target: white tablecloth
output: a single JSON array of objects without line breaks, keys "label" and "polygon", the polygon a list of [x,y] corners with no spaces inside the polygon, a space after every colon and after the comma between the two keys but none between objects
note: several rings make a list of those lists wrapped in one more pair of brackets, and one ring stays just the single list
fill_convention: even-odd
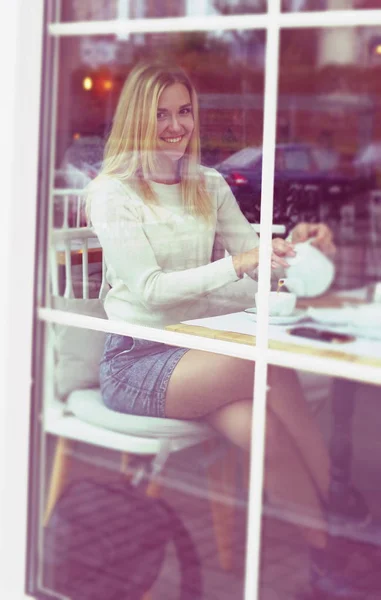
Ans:
[{"label": "white tablecloth", "polygon": [[[330,343],[307,339],[302,337],[290,335],[286,330],[290,328],[299,325],[306,325],[337,332],[345,332],[344,328],[317,324],[311,320],[306,320],[294,325],[269,325],[269,338],[287,343],[291,343],[306,347],[323,349],[338,350],[345,353],[371,357],[381,358],[381,340],[376,340],[358,337],[354,342],[344,343]],[[196,325],[222,331],[227,331],[252,335],[256,335],[257,329],[256,323],[251,315],[245,312],[239,312],[215,317],[198,319],[185,322],[191,325]]]}]

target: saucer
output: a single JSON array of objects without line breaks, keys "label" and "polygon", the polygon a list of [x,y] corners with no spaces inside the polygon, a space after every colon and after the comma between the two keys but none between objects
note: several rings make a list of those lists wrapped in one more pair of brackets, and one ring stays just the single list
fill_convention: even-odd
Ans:
[{"label": "saucer", "polygon": [[[269,316],[269,324],[274,325],[290,325],[299,322],[307,317],[307,310],[295,309],[290,315],[280,316]],[[257,321],[257,309],[255,307],[251,308],[245,309],[245,312],[250,315],[251,318],[255,321]]]},{"label": "saucer", "polygon": [[313,320],[319,323],[327,325],[348,325],[353,319],[355,312],[355,308],[348,307],[338,308],[321,308],[309,307],[307,310],[307,316]]}]

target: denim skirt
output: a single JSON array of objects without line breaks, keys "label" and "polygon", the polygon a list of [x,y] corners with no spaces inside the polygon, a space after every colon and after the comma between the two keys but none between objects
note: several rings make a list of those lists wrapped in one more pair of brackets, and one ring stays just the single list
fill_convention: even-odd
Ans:
[{"label": "denim skirt", "polygon": [[100,384],[103,400],[110,409],[120,412],[144,416],[165,417],[165,402],[167,387],[171,376],[179,361],[189,349],[170,346],[166,344],[114,334],[107,334],[103,356],[100,365]]}]

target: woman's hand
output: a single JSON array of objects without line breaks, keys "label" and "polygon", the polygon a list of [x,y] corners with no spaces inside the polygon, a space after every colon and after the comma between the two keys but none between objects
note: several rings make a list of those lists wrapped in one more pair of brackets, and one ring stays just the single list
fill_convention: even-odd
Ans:
[{"label": "woman's hand", "polygon": [[272,241],[273,252],[271,258],[271,264],[272,268],[287,267],[289,266],[284,257],[291,257],[295,256],[295,252],[293,248],[293,245],[281,238],[274,238]]},{"label": "woman's hand", "polygon": [[[250,274],[258,267],[259,261],[259,246],[247,252],[234,256],[233,257],[233,263],[238,277],[242,277],[245,273]],[[276,238],[272,240],[271,268],[287,267],[288,263],[286,262],[285,257],[290,256],[290,257],[295,255],[292,244],[291,244],[280,238]]]},{"label": "woman's hand", "polygon": [[302,222],[295,226],[291,233],[292,244],[306,241],[311,238],[315,238],[311,243],[325,254],[331,257],[336,253],[336,247],[333,241],[333,234],[330,228],[323,223],[317,223],[311,224]]}]

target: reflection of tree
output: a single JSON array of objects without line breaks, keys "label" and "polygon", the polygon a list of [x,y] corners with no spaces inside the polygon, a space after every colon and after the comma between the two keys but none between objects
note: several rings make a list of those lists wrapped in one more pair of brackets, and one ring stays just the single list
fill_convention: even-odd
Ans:
[{"label": "reflection of tree", "polygon": [[216,10],[222,14],[226,15],[233,14],[243,14],[247,13],[264,12],[267,10],[266,3],[267,5],[267,0],[213,0],[213,4]]},{"label": "reflection of tree", "polygon": [[99,20],[115,18],[117,13],[116,0],[73,0],[73,12],[74,20]]},{"label": "reflection of tree", "polygon": [[287,11],[321,11],[327,9],[327,0],[282,0],[282,10]]},{"label": "reflection of tree", "polygon": [[354,0],[354,8],[363,9],[380,9],[380,0]]}]

